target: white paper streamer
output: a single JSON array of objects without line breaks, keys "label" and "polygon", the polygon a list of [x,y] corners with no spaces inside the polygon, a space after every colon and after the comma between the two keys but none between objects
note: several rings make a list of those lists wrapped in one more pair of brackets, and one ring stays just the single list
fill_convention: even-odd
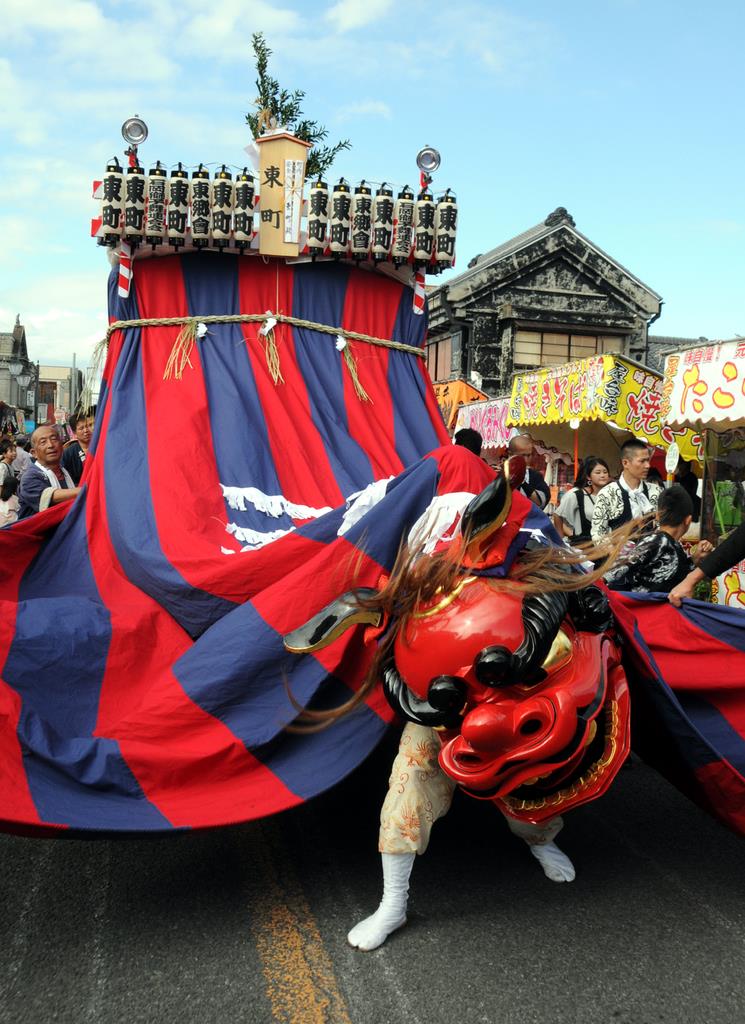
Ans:
[{"label": "white paper streamer", "polygon": [[250,487],[245,488],[221,485],[224,498],[232,509],[244,511],[250,506],[267,515],[276,518],[286,513],[292,519],[299,520],[316,519],[331,511],[331,507],[315,508],[290,502],[282,495],[268,495],[256,488]]},{"label": "white paper streamer", "polygon": [[384,498],[388,484],[393,478],[392,476],[388,478],[373,482],[361,491],[349,495],[346,500],[347,508],[344,514],[342,522],[337,532],[337,536],[343,536],[368,512]]}]

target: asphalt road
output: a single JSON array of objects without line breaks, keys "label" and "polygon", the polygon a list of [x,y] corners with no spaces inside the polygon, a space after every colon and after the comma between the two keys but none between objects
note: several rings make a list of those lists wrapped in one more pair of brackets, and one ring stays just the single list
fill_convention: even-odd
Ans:
[{"label": "asphalt road", "polygon": [[559,843],[575,861],[578,876],[573,884],[552,884],[490,806],[462,797],[436,829],[430,849],[414,868],[409,924],[373,954],[357,953],[345,943],[346,930],[378,905],[380,882],[376,844],[377,816],[393,754],[386,743],[352,778],[310,805],[269,820],[224,830],[158,839],[52,841],[0,836],[0,1022],[209,1023],[298,1024],[456,1024],[741,1024],[745,1019],[745,845],[641,764],[624,770],[608,796],[570,815]]}]

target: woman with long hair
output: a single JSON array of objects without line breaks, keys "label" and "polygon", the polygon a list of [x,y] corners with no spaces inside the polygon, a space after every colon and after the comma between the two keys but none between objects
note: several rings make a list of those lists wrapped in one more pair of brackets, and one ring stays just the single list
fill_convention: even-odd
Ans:
[{"label": "woman with long hair", "polygon": [[601,457],[589,456],[580,464],[574,486],[565,494],[553,516],[553,523],[562,538],[568,538],[572,544],[585,543],[590,540],[590,525],[593,513],[595,496],[611,479],[608,464]]}]

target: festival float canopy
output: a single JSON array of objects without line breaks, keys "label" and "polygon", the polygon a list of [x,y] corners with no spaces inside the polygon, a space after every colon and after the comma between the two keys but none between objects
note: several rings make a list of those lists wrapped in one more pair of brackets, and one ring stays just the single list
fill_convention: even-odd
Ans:
[{"label": "festival float canopy", "polygon": [[745,340],[737,339],[732,341],[711,343],[668,354],[666,358],[662,391],[661,419],[672,428],[694,427],[698,432],[709,429],[720,433],[745,426]]},{"label": "festival float canopy", "polygon": [[507,424],[526,428],[546,446],[570,453],[574,450],[576,433],[578,429],[583,452],[605,457],[607,461],[617,462],[619,450],[626,439],[637,437],[656,447],[666,449],[676,440],[682,457],[688,459],[700,459],[700,437],[689,428],[668,426],[661,417],[662,376],[640,364],[616,354],[603,354],[553,367],[518,373],[514,375]]}]

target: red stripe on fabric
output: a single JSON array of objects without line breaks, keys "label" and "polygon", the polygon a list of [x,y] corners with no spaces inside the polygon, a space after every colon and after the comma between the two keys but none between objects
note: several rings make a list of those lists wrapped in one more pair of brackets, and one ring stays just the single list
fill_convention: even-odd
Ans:
[{"label": "red stripe on fabric", "polygon": [[[308,560],[300,571],[307,582],[304,586],[298,573],[289,586],[282,580],[253,597],[252,604],[267,624],[283,636],[307,621],[322,608],[348,590],[360,587],[375,587],[384,571],[380,565],[342,537],[337,541],[321,550],[313,560]],[[374,645],[362,646],[359,627],[349,630],[327,647],[313,653],[316,660],[331,674],[340,679],[355,691],[360,687],[375,651]],[[378,686],[366,699],[365,703],[385,721],[391,721],[392,713]]]},{"label": "red stripe on fabric", "polygon": [[[274,330],[283,381],[274,382],[268,369],[263,338],[258,335],[260,324],[246,323],[242,327],[259,397],[264,414],[273,460],[284,496],[292,502],[318,508],[326,506],[334,508],[344,503],[344,496],[338,486],[321,437],[314,422],[306,386],[297,362],[293,334],[290,325],[278,323]],[[239,282],[240,310],[245,313],[270,310],[292,316],[294,274],[292,268],[278,261],[265,264],[258,260],[242,260],[239,265]]]},{"label": "red stripe on fabric", "polygon": [[[239,551],[239,544],[226,532],[227,518],[214,453],[206,389],[200,362],[195,351],[181,379],[163,380],[167,360],[181,327],[142,327],[141,354],[149,439],[148,454],[151,495],[160,544],[166,558],[190,585],[229,600],[240,601],[244,595],[240,582],[228,568],[221,547]],[[179,256],[148,261],[136,277],[137,302],[141,317],[188,317],[188,305]],[[183,454],[181,458],[174,458],[175,451]]]},{"label": "red stripe on fabric", "polygon": [[[0,797],[0,819],[29,824],[41,823],[41,818],[33,802],[25,771],[22,749],[17,734],[17,730],[22,704],[20,695],[4,682],[0,680],[0,760],[0,778],[3,782]],[[0,605],[2,620],[0,627],[0,644],[6,655],[15,625],[15,611],[9,602],[2,601]]]},{"label": "red stripe on fabric", "polygon": [[715,814],[734,831],[740,835],[745,835],[745,784],[741,775],[726,761],[719,761],[696,769],[695,778],[704,794],[703,799],[697,794],[697,801],[706,809]]},{"label": "red stripe on fabric", "polygon": [[87,530],[91,562],[101,598],[110,613],[112,634],[100,698],[96,734],[117,740],[122,755],[147,798],[176,827],[204,827],[220,825],[275,812],[299,803],[299,798],[248,752],[243,744],[223,723],[197,706],[185,692],[170,667],[192,645],[188,636],[160,606],[128,581],[119,565],[108,530],[103,472],[108,411],[102,427],[100,452],[90,476],[87,509]]},{"label": "red stripe on fabric", "polygon": [[[5,666],[15,633],[19,588],[23,576],[50,530],[61,522],[72,503],[64,503],[16,523],[9,529],[0,531],[0,564],[2,571],[0,578],[0,665]],[[42,820],[34,804],[28,784],[17,728],[22,706],[21,696],[0,677],[0,777],[2,785],[0,789],[0,820],[32,825],[41,824]]]},{"label": "red stripe on fabric", "polygon": [[[619,595],[614,601],[623,601],[625,605],[638,619],[642,634],[650,647],[657,665],[666,683],[676,692],[694,694],[719,712],[741,736],[745,736],[745,702],[742,698],[742,681],[745,676],[745,653],[737,651],[688,620],[668,603],[642,603]],[[681,659],[680,652],[686,651],[686,657]]]},{"label": "red stripe on fabric", "polygon": [[[390,350],[384,347],[358,342],[350,342],[356,364],[358,377],[370,401],[362,401],[355,391],[351,376],[341,352],[345,402],[350,435],[357,441],[369,457],[375,480],[398,474],[405,468],[396,450],[394,410],[388,380],[388,362]],[[398,282],[380,275],[356,269],[349,273],[342,324],[343,329],[383,338],[391,338],[396,322],[403,286]]]},{"label": "red stripe on fabric", "polygon": [[419,372],[423,380],[425,396],[425,406],[427,410],[438,437],[441,444],[448,444],[451,440],[446,426],[444,422],[441,410],[437,401],[432,382],[423,359],[416,357]]}]

